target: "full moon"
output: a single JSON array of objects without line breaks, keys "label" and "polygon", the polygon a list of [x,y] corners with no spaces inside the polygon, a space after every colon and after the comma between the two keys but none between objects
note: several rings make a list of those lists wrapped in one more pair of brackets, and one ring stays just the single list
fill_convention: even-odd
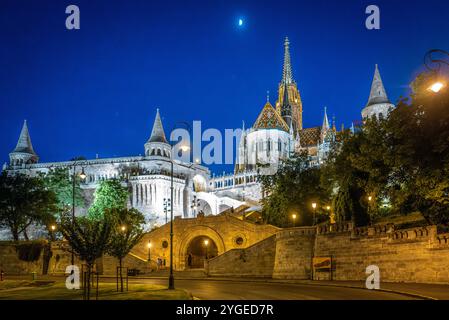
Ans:
[{"label": "full moon", "polygon": [[243,19],[239,19],[238,21],[238,25],[241,26],[243,25]]}]

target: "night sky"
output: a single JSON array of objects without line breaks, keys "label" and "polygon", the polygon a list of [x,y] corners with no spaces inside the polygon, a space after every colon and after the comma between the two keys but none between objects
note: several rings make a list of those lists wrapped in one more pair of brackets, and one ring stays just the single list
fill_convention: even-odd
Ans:
[{"label": "night sky", "polygon": [[[423,56],[431,48],[449,49],[449,2],[445,0],[406,1],[402,0],[374,1],[286,1],[204,1],[62,0],[8,1],[0,0],[0,162],[5,162],[17,141],[23,121],[27,119],[34,148],[43,162],[67,160],[77,156],[84,156],[88,158],[136,155],[143,154],[143,146],[150,134],[156,108],[160,108],[166,131],[177,121],[202,120],[202,127],[220,129],[241,127],[242,120],[252,126],[265,102],[268,89],[274,105],[282,70],[284,37],[289,36],[294,76],[303,99],[305,127],[321,125],[324,105],[328,107],[329,116],[335,115],[338,127],[343,123],[348,127],[353,120],[359,120],[361,110],[367,101],[375,64],[378,63],[390,99],[395,102],[408,92],[408,84],[422,68]],[[71,4],[79,5],[81,13],[81,30],[70,31],[65,28],[65,7]],[[365,28],[365,8],[370,4],[377,4],[381,11],[381,30],[370,31]],[[213,166],[214,171],[230,170],[229,166]],[[238,19],[243,19],[243,26],[238,26]]]}]

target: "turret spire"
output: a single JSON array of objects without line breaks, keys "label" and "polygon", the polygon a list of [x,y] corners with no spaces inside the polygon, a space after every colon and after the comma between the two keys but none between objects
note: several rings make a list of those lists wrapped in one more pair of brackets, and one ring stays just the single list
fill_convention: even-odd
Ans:
[{"label": "turret spire", "polygon": [[34,155],[36,155],[32,145],[30,135],[28,130],[27,121],[25,120],[17,143],[16,147],[13,152],[14,153],[26,153]]},{"label": "turret spire", "polygon": [[375,66],[375,70],[373,79],[371,87],[370,96],[367,105],[368,106],[376,104],[385,103],[390,103],[380,75],[379,69],[377,63]]},{"label": "turret spire", "polygon": [[291,65],[291,61],[289,47],[290,41],[289,43],[288,37],[285,38],[284,47],[284,59],[283,72],[282,83],[285,84],[289,84],[293,83],[292,69]]},{"label": "turret spire", "polygon": [[153,142],[168,143],[165,134],[160,116],[159,109],[157,109],[156,115],[153,126],[151,136],[148,142]]}]

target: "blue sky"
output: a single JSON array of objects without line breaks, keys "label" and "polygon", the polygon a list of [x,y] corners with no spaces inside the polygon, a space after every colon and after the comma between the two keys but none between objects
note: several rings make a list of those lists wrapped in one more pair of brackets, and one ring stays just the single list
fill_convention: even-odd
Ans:
[{"label": "blue sky", "polygon": [[[166,131],[177,121],[201,120],[203,128],[239,128],[243,120],[251,126],[265,102],[267,89],[271,92],[271,102],[274,103],[282,70],[284,36],[290,39],[293,70],[304,104],[304,127],[321,124],[324,105],[328,107],[329,116],[335,115],[338,126],[360,119],[360,112],[367,100],[375,64],[378,63],[390,99],[394,102],[402,95],[407,95],[407,85],[421,69],[424,53],[431,48],[449,49],[449,2],[444,0],[408,1],[397,0],[381,1],[297,1],[164,1],[102,0],[50,1],[0,0],[0,7],[0,162],[7,161],[9,152],[14,148],[24,119],[28,122],[34,147],[42,162],[67,160],[76,156],[91,158],[134,155],[142,154],[144,145],[150,134],[156,108],[160,108]],[[70,31],[65,28],[65,7],[71,4],[79,5],[81,13],[81,30]],[[368,31],[365,27],[365,8],[370,4],[378,5],[381,12],[381,30]],[[230,170],[229,166],[213,166],[214,171]],[[243,27],[237,26],[240,18],[244,20]]]}]

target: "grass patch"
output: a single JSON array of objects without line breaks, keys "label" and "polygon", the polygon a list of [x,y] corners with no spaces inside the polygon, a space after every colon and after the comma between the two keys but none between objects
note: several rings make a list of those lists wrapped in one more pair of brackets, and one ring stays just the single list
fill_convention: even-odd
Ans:
[{"label": "grass patch", "polygon": [[[82,300],[82,290],[68,290],[65,286],[65,282],[50,282],[48,281],[39,283],[30,281],[21,281],[7,280],[0,283],[0,299],[5,300]],[[99,300],[188,300],[192,299],[190,294],[184,290],[168,290],[165,286],[148,284],[129,284],[129,292],[116,292],[116,283],[100,283]],[[95,301],[95,289],[91,289],[91,299]]]}]

